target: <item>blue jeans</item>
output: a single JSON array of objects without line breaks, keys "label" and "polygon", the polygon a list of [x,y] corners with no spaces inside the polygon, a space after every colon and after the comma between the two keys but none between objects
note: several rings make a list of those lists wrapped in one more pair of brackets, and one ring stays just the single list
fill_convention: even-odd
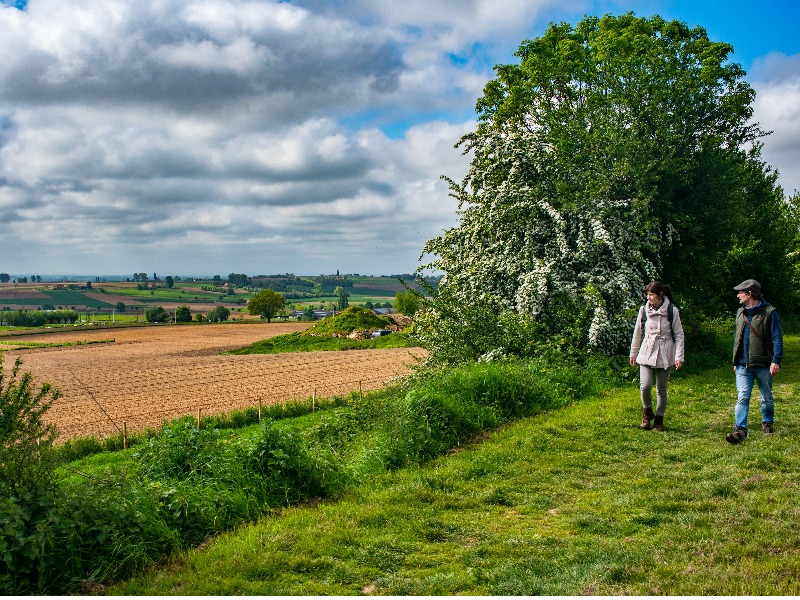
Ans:
[{"label": "blue jeans", "polygon": [[738,393],[738,397],[735,409],[735,415],[736,427],[747,429],[749,407],[754,381],[758,381],[761,404],[762,423],[772,423],[774,419],[774,400],[772,390],[772,378],[768,368],[748,368],[741,366],[736,366],[736,385]]}]

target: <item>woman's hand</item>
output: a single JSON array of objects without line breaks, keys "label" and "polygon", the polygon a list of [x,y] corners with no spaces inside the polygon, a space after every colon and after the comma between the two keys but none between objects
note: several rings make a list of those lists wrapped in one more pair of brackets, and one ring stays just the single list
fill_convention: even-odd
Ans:
[{"label": "woman's hand", "polygon": [[683,365],[683,361],[678,360],[675,364],[676,370],[679,370]]},{"label": "woman's hand", "polygon": [[636,363],[635,361],[635,357],[630,357],[629,359],[629,363],[631,367],[634,367]]}]

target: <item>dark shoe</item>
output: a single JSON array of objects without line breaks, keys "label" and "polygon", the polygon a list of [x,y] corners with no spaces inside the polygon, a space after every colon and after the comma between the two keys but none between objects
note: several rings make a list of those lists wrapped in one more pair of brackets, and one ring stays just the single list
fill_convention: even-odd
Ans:
[{"label": "dark shoe", "polygon": [[652,408],[643,408],[643,416],[642,421],[639,427],[644,430],[648,430],[651,429],[650,421],[654,419],[654,414]]},{"label": "dark shoe", "polygon": [[664,416],[662,415],[656,415],[654,421],[653,427],[653,431],[657,431],[662,432],[664,431],[664,427],[663,422]]},{"label": "dark shoe", "polygon": [[762,429],[764,434],[768,434],[769,435],[774,433],[773,424],[774,423],[769,423],[766,422],[762,423]]},{"label": "dark shoe", "polygon": [[726,435],[726,441],[733,444],[739,443],[744,440],[747,436],[747,430],[743,428],[736,427],[735,431]]}]

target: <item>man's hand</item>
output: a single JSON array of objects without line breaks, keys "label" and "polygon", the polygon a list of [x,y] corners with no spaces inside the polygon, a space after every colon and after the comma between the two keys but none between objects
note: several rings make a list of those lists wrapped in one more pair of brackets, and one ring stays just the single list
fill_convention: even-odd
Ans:
[{"label": "man's hand", "polygon": [[769,370],[771,376],[775,376],[779,371],[780,369],[780,365],[773,362],[770,366]]},{"label": "man's hand", "polygon": [[675,363],[676,370],[679,370],[683,365],[683,361],[678,360]]}]

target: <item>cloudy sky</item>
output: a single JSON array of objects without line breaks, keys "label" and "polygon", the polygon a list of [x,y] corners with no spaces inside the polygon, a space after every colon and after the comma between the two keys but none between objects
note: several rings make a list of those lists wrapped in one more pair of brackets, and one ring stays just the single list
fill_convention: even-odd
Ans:
[{"label": "cloudy sky", "polygon": [[0,271],[16,275],[209,274],[333,273],[392,274],[414,271],[424,242],[457,222],[455,206],[440,175],[460,180],[469,160],[453,147],[461,135],[474,128],[474,106],[496,63],[509,63],[522,40],[541,35],[551,21],[576,23],[585,14],[624,13],[680,19],[706,28],[711,39],[731,43],[757,94],[755,119],[774,134],[765,141],[764,159],[780,171],[780,182],[789,193],[800,187],[800,4],[793,0],[604,0],[92,0],[0,0]]}]

